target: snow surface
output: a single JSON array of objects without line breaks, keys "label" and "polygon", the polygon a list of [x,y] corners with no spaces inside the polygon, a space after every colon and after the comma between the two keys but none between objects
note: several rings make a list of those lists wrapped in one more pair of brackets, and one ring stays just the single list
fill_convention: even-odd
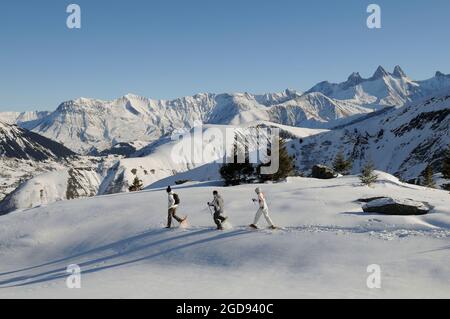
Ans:
[{"label": "snow surface", "polygon": [[[329,298],[337,297],[354,298],[450,298],[450,198],[447,192],[401,183],[393,176],[378,171],[381,180],[372,187],[362,186],[355,175],[329,180],[290,178],[284,184],[246,185],[224,188],[213,182],[185,184],[174,188],[181,198],[180,215],[188,215],[191,227],[184,229],[163,230],[166,215],[167,199],[163,189],[59,202],[33,209],[18,211],[0,218],[0,298],[91,298],[98,297],[131,298]],[[435,208],[430,214],[423,216],[386,216],[363,213],[358,198],[392,196],[428,202]],[[252,231],[246,227],[252,220],[257,207],[251,201],[256,186],[260,186],[266,194],[273,220],[285,229]],[[212,198],[212,189],[218,189],[226,201],[226,212],[235,228],[222,232],[214,231],[212,219],[205,203]],[[82,289],[66,289],[66,266],[77,263],[82,269]],[[376,263],[381,267],[381,289],[370,289],[366,287],[367,266]]]}]

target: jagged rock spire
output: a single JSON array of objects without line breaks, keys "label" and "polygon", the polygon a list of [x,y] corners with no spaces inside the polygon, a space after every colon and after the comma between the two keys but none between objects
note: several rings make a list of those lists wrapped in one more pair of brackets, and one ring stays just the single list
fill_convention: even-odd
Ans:
[{"label": "jagged rock spire", "polygon": [[406,74],[398,64],[397,66],[395,66],[393,74],[395,77],[400,78],[407,77]]},{"label": "jagged rock spire", "polygon": [[381,66],[379,66],[375,72],[372,77],[372,79],[375,79],[384,78],[382,77],[386,76],[390,74]]}]

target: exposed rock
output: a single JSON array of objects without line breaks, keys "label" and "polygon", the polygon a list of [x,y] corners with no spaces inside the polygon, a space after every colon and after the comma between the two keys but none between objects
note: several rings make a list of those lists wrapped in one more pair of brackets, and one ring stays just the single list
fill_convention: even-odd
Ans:
[{"label": "exposed rock", "polygon": [[324,179],[329,179],[336,178],[338,175],[334,170],[324,165],[314,165],[312,169],[312,176],[313,178]]},{"label": "exposed rock", "polygon": [[429,204],[422,202],[416,201],[409,199],[395,199],[387,197],[376,199],[370,201],[363,206],[363,211],[367,213],[375,213],[391,215],[423,215],[428,213],[432,208]]}]

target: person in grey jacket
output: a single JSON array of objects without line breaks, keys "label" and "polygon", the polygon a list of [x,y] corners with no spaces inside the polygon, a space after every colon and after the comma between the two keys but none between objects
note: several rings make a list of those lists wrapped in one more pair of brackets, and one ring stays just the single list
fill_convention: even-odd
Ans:
[{"label": "person in grey jacket", "polygon": [[213,193],[214,198],[212,202],[208,202],[208,206],[213,207],[214,211],[213,218],[218,230],[223,230],[222,222],[223,223],[228,218],[223,216],[224,212],[224,202],[223,198],[219,195],[218,191],[214,190]]}]

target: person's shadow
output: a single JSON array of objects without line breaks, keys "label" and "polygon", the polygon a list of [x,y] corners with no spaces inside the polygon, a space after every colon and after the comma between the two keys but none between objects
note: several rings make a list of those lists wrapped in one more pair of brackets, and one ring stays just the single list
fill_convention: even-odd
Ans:
[{"label": "person's shadow", "polygon": [[[38,265],[7,272],[0,273],[0,277],[7,277],[10,275],[25,272],[31,273],[6,279],[0,281],[0,288],[5,288],[30,285],[32,284],[46,282],[68,277],[66,270],[67,265],[72,264],[77,264],[81,269],[83,275],[98,272],[155,258],[187,248],[207,243],[234,237],[246,234],[251,234],[251,230],[241,229],[217,233],[217,231],[210,229],[204,229],[196,230],[174,236],[170,236],[170,230],[153,230],[134,236],[106,245],[99,247],[67,257]],[[147,250],[152,249],[151,253],[135,257],[131,255]],[[180,240],[184,242],[161,249],[162,245],[171,243]],[[195,239],[195,237],[208,234],[212,235],[199,239]],[[42,268],[54,268],[43,272]],[[106,261],[111,263],[105,265]],[[98,255],[105,255],[98,257]]]}]

